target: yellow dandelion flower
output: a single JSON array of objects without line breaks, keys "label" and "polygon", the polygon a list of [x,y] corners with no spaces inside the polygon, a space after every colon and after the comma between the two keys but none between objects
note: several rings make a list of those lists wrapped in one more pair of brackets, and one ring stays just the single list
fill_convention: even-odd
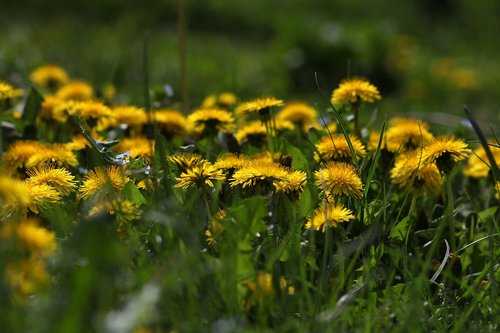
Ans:
[{"label": "yellow dandelion flower", "polygon": [[0,81],[0,101],[2,100],[19,97],[24,93],[21,89],[17,89],[12,86],[6,82]]},{"label": "yellow dandelion flower", "polygon": [[391,120],[390,126],[386,132],[384,137],[385,147],[388,151],[395,153],[396,152],[402,152],[415,149],[423,146],[429,143],[433,139],[433,135],[429,131],[429,127],[427,123],[415,119],[395,118]]},{"label": "yellow dandelion flower", "polygon": [[60,107],[66,102],[64,100],[57,97],[53,95],[45,95],[42,103],[40,113],[39,115],[40,119],[45,120],[51,121],[53,120],[64,124],[67,120],[68,116],[64,108]]},{"label": "yellow dandelion flower", "polygon": [[315,183],[321,190],[334,196],[339,195],[353,196],[359,198],[362,196],[363,186],[361,179],[353,166],[349,164],[341,162],[328,162],[324,168],[315,172]]},{"label": "yellow dandelion flower", "polygon": [[142,211],[135,204],[130,201],[126,199],[122,200],[112,199],[114,200],[96,200],[95,204],[90,210],[87,215],[87,218],[92,218],[104,214],[108,214],[116,217],[116,221],[120,223],[127,223],[141,219]]},{"label": "yellow dandelion flower", "polygon": [[38,67],[30,74],[30,80],[36,84],[43,87],[52,86],[56,86],[66,84],[69,80],[68,74],[66,72],[63,68],[52,64],[49,64]]},{"label": "yellow dandelion flower", "polygon": [[135,137],[131,138],[126,138],[122,139],[115,149],[120,153],[129,152],[132,158],[142,157],[148,159],[152,157],[154,153],[154,144],[155,146],[154,140],[150,140],[145,137]]},{"label": "yellow dandelion flower", "polygon": [[371,103],[381,99],[378,89],[367,80],[363,78],[353,78],[349,79],[346,79],[341,82],[338,88],[333,91],[331,99],[332,104],[336,105],[341,104],[350,103],[354,104],[355,103],[364,102]]},{"label": "yellow dandelion flower", "polygon": [[258,113],[262,118],[266,119],[270,116],[272,108],[276,108],[285,105],[284,101],[273,97],[263,97],[265,98],[260,98],[245,102],[239,105],[236,109],[236,114],[241,115],[247,115],[253,113]]},{"label": "yellow dandelion flower", "polygon": [[218,108],[218,107],[226,109],[236,104],[237,100],[237,96],[232,93],[228,92],[223,92],[217,95],[213,94],[208,96],[203,100],[202,104],[202,108]]},{"label": "yellow dandelion flower", "polygon": [[5,278],[10,287],[20,302],[24,301],[24,298],[38,291],[41,287],[49,282],[49,275],[46,270],[42,260],[39,258],[31,258],[18,262],[9,263],[5,270]]},{"label": "yellow dandelion flower", "polygon": [[227,170],[234,169],[238,169],[245,166],[249,164],[249,158],[245,155],[229,153],[228,153],[219,157],[215,163],[214,162],[214,167],[218,169]]},{"label": "yellow dandelion flower", "polygon": [[256,280],[246,280],[246,284],[248,288],[253,294],[259,298],[266,296],[270,296],[273,292],[272,275],[269,273],[259,272],[255,279]]},{"label": "yellow dandelion flower", "polygon": [[[326,161],[330,161],[330,160],[351,162],[353,159],[350,151],[349,146],[343,134],[335,134],[330,137],[329,135],[321,138],[317,144],[316,142],[316,147],[320,155],[315,154],[315,158],[318,162],[322,159]],[[351,142],[355,153],[358,159],[364,157],[367,153],[363,144],[357,137],[353,136],[349,136]]]},{"label": "yellow dandelion flower", "polygon": [[439,192],[442,181],[442,177],[436,164],[432,162],[425,161],[420,151],[414,151],[399,155],[395,162],[395,166],[391,169],[390,176],[392,182],[402,188],[416,192],[425,192],[431,194]]},{"label": "yellow dandelion flower", "polygon": [[275,187],[277,192],[291,193],[294,192],[301,192],[307,181],[307,176],[305,172],[298,170],[287,170],[288,174],[285,178],[281,179],[277,179],[275,183]]},{"label": "yellow dandelion flower", "polygon": [[[477,149],[470,155],[466,165],[463,170],[465,175],[474,178],[482,178],[487,177],[490,171],[490,162],[483,147],[482,146]],[[498,167],[500,167],[500,147],[490,144],[489,147],[495,161]]]},{"label": "yellow dandelion flower", "polygon": [[7,223],[2,226],[0,230],[0,237],[7,239],[14,239],[19,242],[22,247],[30,251],[31,254],[42,256],[51,254],[56,248],[56,241],[54,232],[40,226],[38,224],[34,219],[26,219],[18,223]]},{"label": "yellow dandelion flower", "polygon": [[148,117],[146,113],[143,109],[133,106],[117,106],[112,108],[111,112],[109,117],[104,117],[99,119],[98,126],[98,130],[104,130],[109,128],[116,127],[121,124],[125,124],[131,127],[140,127],[144,125],[148,122]]},{"label": "yellow dandelion flower", "polygon": [[74,166],[78,165],[78,161],[76,155],[64,144],[55,143],[41,146],[35,153],[29,157],[25,164],[25,168],[33,168],[39,165],[44,164],[56,163],[59,167],[65,165]]},{"label": "yellow dandelion flower", "polygon": [[32,184],[28,182],[25,182],[31,198],[28,208],[34,213],[38,214],[40,209],[44,207],[47,204],[61,202],[61,196],[60,192],[53,187],[49,185],[45,184]]},{"label": "yellow dandelion flower", "polygon": [[206,162],[201,155],[197,154],[189,153],[178,153],[168,157],[167,160],[176,166],[178,170],[179,174],[193,168],[201,165]]},{"label": "yellow dandelion flower", "polygon": [[273,191],[278,192],[286,188],[279,182],[286,182],[289,172],[282,166],[276,163],[263,160],[259,161],[254,161],[246,166],[243,167],[235,172],[230,180],[230,186],[233,187],[240,186],[244,189],[248,187],[251,187],[255,189],[257,193],[267,193]]},{"label": "yellow dandelion flower", "polygon": [[156,122],[161,131],[167,138],[171,137],[175,135],[182,135],[188,132],[188,123],[186,117],[181,113],[175,110],[165,109],[161,109],[153,112],[153,118]]},{"label": "yellow dandelion flower", "polygon": [[108,117],[112,114],[110,108],[105,105],[101,102],[88,100],[90,101],[70,101],[62,104],[55,108],[59,113],[61,109],[65,110],[68,114],[72,116],[76,116],[80,117],[84,119],[98,119],[104,117]]},{"label": "yellow dandelion flower", "polygon": [[194,125],[194,130],[199,133],[212,134],[214,135],[218,132],[226,132],[231,131],[234,127],[234,119],[231,113],[225,110],[221,109],[198,109],[189,115],[187,119]]},{"label": "yellow dandelion flower", "polygon": [[67,170],[63,168],[58,168],[53,165],[48,164],[44,165],[40,165],[28,170],[27,173],[29,177],[25,181],[32,185],[39,185],[43,184],[50,185],[58,191],[63,195],[68,195],[76,190],[76,184],[75,177]]},{"label": "yellow dandelion flower", "polygon": [[16,210],[24,211],[27,208],[31,201],[31,197],[29,189],[25,185],[22,181],[8,177],[0,176],[0,216],[8,215],[11,211]]},{"label": "yellow dandelion flower", "polygon": [[461,139],[450,136],[443,136],[435,138],[431,141],[423,148],[422,157],[425,162],[435,162],[441,172],[448,173],[455,164],[462,160],[464,160],[471,151],[466,143]]},{"label": "yellow dandelion flower", "polygon": [[273,123],[274,127],[272,130],[277,130],[275,131],[279,134],[288,131],[292,131],[295,129],[295,125],[291,121],[282,119],[277,119],[275,118]]},{"label": "yellow dandelion flower", "polygon": [[25,167],[30,157],[42,149],[43,149],[43,145],[37,141],[31,140],[20,140],[12,143],[8,146],[7,150],[3,156],[2,160],[5,167],[9,169],[13,169]]},{"label": "yellow dandelion flower", "polygon": [[266,141],[267,135],[267,131],[265,125],[261,121],[257,120],[246,124],[235,133],[235,137],[240,144],[246,143],[247,142],[255,146],[259,146],[263,145]]},{"label": "yellow dandelion flower", "polygon": [[77,80],[78,81],[72,81],[66,84],[57,90],[56,95],[57,97],[66,101],[73,100],[88,100],[92,98],[94,93],[92,86],[85,82]]},{"label": "yellow dandelion flower", "polygon": [[115,166],[110,167],[98,167],[93,170],[90,170],[85,177],[82,185],[79,190],[80,198],[84,199],[88,198],[100,190],[104,189],[105,185],[109,185],[110,187],[117,191],[121,190],[130,179],[125,173],[123,169]]},{"label": "yellow dandelion flower", "polygon": [[188,169],[181,173],[179,177],[175,179],[179,182],[174,186],[178,188],[186,189],[193,185],[199,188],[202,188],[206,186],[210,187],[214,187],[214,181],[220,180],[224,180],[225,176],[222,170],[216,168],[209,162],[205,161],[205,162]]},{"label": "yellow dandelion flower", "polygon": [[306,229],[313,229],[319,231],[325,232],[327,227],[336,228],[341,223],[347,222],[354,218],[353,212],[347,208],[341,205],[337,205],[333,203],[328,203],[318,208],[313,212],[313,216],[309,217],[307,222],[305,226]]},{"label": "yellow dandelion flower", "polygon": [[277,119],[281,121],[284,120],[290,121],[304,132],[306,132],[312,127],[318,128],[319,126],[317,120],[317,111],[312,107],[306,103],[300,102],[293,102],[286,105],[277,116]]}]

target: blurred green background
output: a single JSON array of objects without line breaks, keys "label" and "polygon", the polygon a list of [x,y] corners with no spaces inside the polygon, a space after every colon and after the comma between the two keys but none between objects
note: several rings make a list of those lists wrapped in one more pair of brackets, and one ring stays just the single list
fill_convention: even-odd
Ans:
[{"label": "blurred green background", "polygon": [[[467,104],[484,123],[498,125],[500,82],[499,44],[495,42],[500,26],[500,2],[495,0],[469,1],[464,0],[374,1],[344,0],[333,1],[273,0],[216,0],[206,1],[186,0],[186,15],[187,75],[190,106],[195,108],[206,95],[226,90],[233,91],[242,99],[271,95],[288,100],[304,99],[311,103],[323,103],[315,83],[314,73],[317,73],[321,88],[328,94],[348,75],[365,76],[381,89],[384,100],[377,105],[382,113],[416,115],[433,113],[431,121],[448,125],[463,116],[462,105]],[[55,63],[66,68],[72,77],[84,79],[99,87],[111,82],[116,85],[122,102],[143,104],[142,49],[146,34],[149,40],[151,86],[171,85],[174,90],[174,101],[179,99],[179,57],[177,17],[178,1],[75,0],[70,2],[58,0],[29,0],[2,3],[0,26],[0,78],[23,86],[32,68],[48,62]]]}]

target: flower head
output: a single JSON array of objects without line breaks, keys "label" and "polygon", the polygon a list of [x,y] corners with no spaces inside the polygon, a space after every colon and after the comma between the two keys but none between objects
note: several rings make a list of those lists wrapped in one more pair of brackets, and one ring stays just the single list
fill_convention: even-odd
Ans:
[{"label": "flower head", "polygon": [[57,122],[64,123],[67,121],[68,115],[66,111],[62,106],[65,102],[64,100],[57,97],[53,95],[45,95],[42,103],[39,117],[43,120],[53,120]]},{"label": "flower head", "polygon": [[25,164],[25,168],[32,168],[41,164],[55,163],[59,166],[67,165],[72,166],[76,166],[78,163],[76,156],[65,144],[53,143],[55,144],[47,144],[42,146],[34,153],[29,157]]},{"label": "flower head", "polygon": [[0,217],[4,217],[14,212],[25,212],[27,208],[31,201],[31,195],[29,190],[21,180],[3,176],[0,176]]},{"label": "flower head", "polygon": [[235,169],[239,169],[249,164],[250,159],[248,156],[244,155],[239,155],[231,153],[227,153],[218,158],[214,165],[217,169],[226,170]]},{"label": "flower head", "polygon": [[313,216],[308,218],[308,220],[305,226],[308,229],[313,229],[319,231],[325,232],[327,227],[335,228],[341,223],[347,222],[354,218],[352,211],[348,209],[341,205],[337,205],[333,203],[329,202],[324,205],[318,208],[313,212]]},{"label": "flower head", "polygon": [[433,135],[429,131],[429,127],[427,123],[414,119],[396,118],[391,120],[391,125],[385,134],[384,141],[386,150],[394,153],[412,150],[421,147],[429,143],[433,139]]},{"label": "flower head", "polygon": [[5,82],[0,81],[0,101],[6,99],[15,98],[21,96],[23,92],[21,89],[17,89]]},{"label": "flower head", "polygon": [[246,124],[239,129],[236,133],[235,136],[238,142],[238,143],[242,144],[247,142],[255,146],[259,146],[263,145],[266,141],[267,135],[267,131],[265,125],[261,121],[257,120]]},{"label": "flower head", "polygon": [[420,150],[417,150],[399,155],[395,162],[395,165],[390,173],[391,181],[400,187],[415,192],[425,192],[431,194],[438,192],[441,186],[442,178],[438,168],[434,162],[425,161]]},{"label": "flower head", "polygon": [[278,120],[282,121],[286,120],[291,122],[298,127],[301,131],[306,132],[308,131],[310,127],[319,127],[317,120],[317,112],[314,108],[307,104],[302,102],[294,102],[286,105],[277,116]]},{"label": "flower head", "polygon": [[60,202],[61,196],[60,192],[56,190],[56,188],[46,184],[34,184],[25,181],[25,183],[30,194],[30,202],[28,208],[33,212],[38,214],[41,207],[42,208],[47,204]]},{"label": "flower head", "polygon": [[193,185],[200,188],[207,186],[211,188],[214,187],[214,181],[219,180],[224,180],[225,176],[222,170],[215,168],[209,161],[205,161],[198,165],[188,169],[180,174],[181,175],[175,179],[179,182],[174,186],[179,188],[186,189]]},{"label": "flower head", "polygon": [[471,150],[467,148],[469,146],[461,139],[448,136],[435,137],[432,141],[431,141],[423,148],[422,159],[426,162],[434,162],[441,172],[448,173],[455,164],[460,161],[465,159]]},{"label": "flower head", "polygon": [[188,123],[186,117],[181,113],[175,110],[165,109],[161,109],[153,112],[153,118],[156,122],[161,131],[169,137],[176,135],[180,135],[185,134],[188,130]]},{"label": "flower head", "polygon": [[338,88],[333,91],[331,99],[332,104],[339,105],[337,104],[353,103],[364,102],[371,103],[381,99],[378,89],[367,80],[363,78],[353,78],[349,79],[346,79],[342,81]]},{"label": "flower head", "polygon": [[40,142],[32,140],[20,140],[12,143],[8,146],[7,150],[3,156],[2,160],[4,165],[9,169],[13,169],[25,167],[29,159],[36,153],[43,149],[43,146]]},{"label": "flower head", "polygon": [[236,104],[237,100],[237,96],[232,93],[228,92],[222,92],[222,93],[215,95],[215,94],[207,96],[203,101],[202,104],[202,108],[220,108],[227,109]]},{"label": "flower head", "polygon": [[234,126],[234,119],[230,112],[222,109],[198,109],[192,113],[188,116],[188,120],[194,125],[194,130],[198,133],[203,133],[216,135],[218,131],[219,132],[226,132],[231,131]]},{"label": "flower head", "polygon": [[59,98],[67,101],[72,100],[88,100],[92,98],[94,93],[92,86],[87,83],[83,81],[71,81],[63,86],[57,90],[56,95]]},{"label": "flower head", "polygon": [[270,116],[270,112],[272,108],[280,107],[284,105],[284,101],[277,99],[273,97],[263,97],[265,98],[260,98],[245,102],[239,105],[236,110],[236,114],[241,115],[247,115],[253,113],[258,113],[262,119],[267,120]]},{"label": "flower head", "polygon": [[20,243],[19,245],[28,250],[31,254],[36,255],[43,256],[51,254],[55,250],[56,246],[55,233],[44,228],[38,225],[36,221],[32,219],[26,219],[17,223],[4,223],[0,229],[0,237],[4,239],[13,240]]},{"label": "flower head", "polygon": [[126,223],[140,219],[142,212],[139,207],[130,201],[126,199],[122,200],[115,199],[109,200],[96,200],[95,204],[90,210],[87,215],[87,218],[92,218],[102,214],[107,214],[112,215],[116,217],[116,221],[120,223]]},{"label": "flower head", "polygon": [[29,178],[26,179],[26,182],[32,185],[38,185],[45,184],[51,186],[63,195],[68,195],[72,192],[76,190],[76,185],[75,178],[69,171],[64,168],[57,168],[56,166],[49,164],[44,165],[40,165],[31,169],[27,171]]},{"label": "flower head", "polygon": [[[343,134],[333,134],[335,135],[322,137],[318,143],[316,143],[316,147],[320,155],[314,154],[317,161],[323,160],[328,161],[332,160],[335,161],[342,161],[351,162],[353,158],[347,141]],[[364,146],[358,138],[354,136],[348,136],[351,142],[355,153],[357,158],[361,158],[366,155],[366,151]]]},{"label": "flower head", "polygon": [[65,110],[68,114],[72,116],[76,116],[80,117],[84,119],[99,119],[103,117],[109,117],[111,114],[111,110],[105,105],[101,102],[88,100],[90,101],[70,101],[66,103],[59,105],[57,109],[61,108]]},{"label": "flower head", "polygon": [[36,84],[43,87],[52,86],[57,86],[65,84],[69,81],[68,75],[65,70],[61,67],[52,64],[49,64],[38,67],[30,74],[30,80]]},{"label": "flower head", "polygon": [[121,124],[125,124],[131,127],[140,127],[146,124],[148,120],[147,114],[143,109],[133,106],[117,106],[112,108],[110,113],[108,117],[103,117],[99,119],[98,128],[101,130],[117,126]]},{"label": "flower head", "polygon": [[[118,191],[124,187],[126,183],[130,181],[129,177],[125,173],[123,169],[115,166],[110,167],[99,167],[95,169],[88,172],[84,179],[83,183],[79,189],[80,195],[82,199],[88,198],[97,192],[110,187],[111,188]],[[106,184],[109,187],[105,187]]]},{"label": "flower head", "polygon": [[362,196],[363,185],[361,179],[353,166],[349,164],[341,162],[328,162],[324,168],[315,172],[315,184],[323,191],[334,196],[339,195],[353,196],[359,198]]},{"label": "flower head", "polygon": [[202,164],[206,162],[201,155],[192,153],[177,153],[172,155],[167,158],[169,162],[170,162],[176,166],[179,174]]},{"label": "flower head", "polygon": [[147,159],[151,158],[154,153],[154,146],[155,144],[153,140],[150,140],[145,137],[134,137],[132,138],[123,138],[120,142],[116,147],[116,151],[123,153],[129,151],[132,158],[143,157]]},{"label": "flower head", "polygon": [[[467,176],[475,178],[480,178],[487,177],[491,169],[490,162],[487,156],[486,152],[482,146],[477,149],[470,155],[466,165],[463,170],[464,174]],[[489,148],[492,154],[496,164],[500,167],[500,147],[490,143]]]}]

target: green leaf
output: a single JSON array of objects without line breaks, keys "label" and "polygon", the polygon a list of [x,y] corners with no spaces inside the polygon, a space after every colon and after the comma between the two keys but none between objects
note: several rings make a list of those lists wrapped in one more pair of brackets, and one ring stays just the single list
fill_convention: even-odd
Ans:
[{"label": "green leaf", "polygon": [[129,181],[124,187],[122,191],[126,198],[136,205],[140,206],[143,204],[147,203],[146,199],[144,197],[134,183],[133,183]]},{"label": "green leaf", "polygon": [[37,137],[36,119],[41,109],[41,105],[43,101],[43,97],[35,88],[31,87],[30,91],[23,109],[23,113],[21,118],[23,125],[23,137],[29,139],[36,139]]},{"label": "green leaf", "polygon": [[494,216],[496,213],[498,209],[498,208],[496,205],[495,207],[491,207],[484,210],[478,213],[478,219],[481,221],[485,221],[492,216]]},{"label": "green leaf", "polygon": [[402,241],[404,241],[408,232],[410,225],[410,216],[406,216],[406,217],[402,219],[399,223],[394,226],[390,233],[390,238],[395,239]]}]

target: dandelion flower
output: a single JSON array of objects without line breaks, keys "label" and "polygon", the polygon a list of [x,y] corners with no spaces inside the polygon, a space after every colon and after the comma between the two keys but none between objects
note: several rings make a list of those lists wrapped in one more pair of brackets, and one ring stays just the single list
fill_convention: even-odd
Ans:
[{"label": "dandelion flower", "polygon": [[139,128],[147,123],[148,117],[146,113],[143,109],[133,106],[117,106],[112,108],[109,117],[103,117],[99,119],[98,125],[98,129],[102,130],[114,127],[116,127],[121,124],[125,124],[131,127]]},{"label": "dandelion flower", "polygon": [[0,236],[4,239],[14,239],[19,242],[22,247],[30,251],[31,254],[42,256],[51,254],[56,248],[55,233],[44,228],[38,225],[36,221],[32,219],[26,219],[18,223],[7,223],[2,226],[0,230]]},{"label": "dandelion flower", "polygon": [[232,130],[234,126],[234,119],[230,112],[222,109],[198,109],[189,115],[187,119],[194,125],[194,130],[199,133],[211,134],[215,135],[218,132],[227,132]]},{"label": "dandelion flower", "polygon": [[442,177],[436,164],[432,162],[425,161],[420,151],[414,151],[399,155],[395,162],[395,166],[391,169],[390,176],[392,182],[401,188],[416,192],[425,192],[431,194],[438,192],[440,189],[442,181]]},{"label": "dandelion flower", "polygon": [[249,164],[249,158],[245,155],[239,155],[231,153],[227,153],[219,157],[215,163],[214,162],[214,167],[218,169],[227,170],[234,169],[238,169],[245,166]]},{"label": "dandelion flower", "polygon": [[101,102],[95,101],[70,101],[61,105],[55,109],[64,109],[68,114],[72,116],[76,116],[80,117],[84,119],[99,119],[103,117],[109,117],[111,114],[111,110],[105,105]]},{"label": "dandelion flower", "polygon": [[259,120],[248,123],[239,129],[235,134],[235,138],[237,139],[238,143],[242,144],[247,142],[255,146],[260,146],[264,144],[266,140],[267,136],[267,131],[265,125],[260,121]]},{"label": "dandelion flower", "polygon": [[22,181],[8,177],[0,176],[0,217],[5,216],[14,211],[25,211],[31,201],[31,195],[29,190]]},{"label": "dandelion flower", "polygon": [[117,191],[121,190],[130,179],[125,173],[123,169],[115,166],[110,167],[98,167],[93,170],[89,171],[85,177],[82,185],[79,190],[81,199],[85,199],[91,196],[97,192],[101,190],[107,185]]},{"label": "dandelion flower", "polygon": [[14,98],[21,96],[23,92],[21,89],[17,89],[5,82],[0,81],[0,101],[3,100],[7,99]]},{"label": "dandelion flower", "polygon": [[61,67],[50,64],[46,64],[48,65],[41,66],[35,69],[30,75],[30,80],[36,84],[43,87],[51,86],[53,87],[65,84],[69,81],[68,75],[65,70]]},{"label": "dandelion flower", "polygon": [[51,186],[61,193],[61,195],[68,195],[76,190],[76,185],[75,178],[69,171],[64,168],[58,168],[53,165],[47,164],[45,165],[40,165],[31,169],[27,171],[29,178],[26,179],[26,182],[32,185],[38,185],[45,184]]},{"label": "dandelion flower", "polygon": [[53,163],[59,166],[67,165],[72,166],[78,165],[78,161],[76,155],[64,144],[55,143],[41,146],[35,153],[29,157],[25,164],[26,168],[32,168],[39,165],[44,164],[48,164]]},{"label": "dandelion flower", "polygon": [[426,162],[435,162],[441,172],[448,173],[453,167],[457,163],[462,160],[464,160],[471,151],[466,143],[461,139],[450,136],[443,136],[435,138],[431,141],[423,148],[422,159]]},{"label": "dandelion flower", "polygon": [[88,100],[92,98],[94,93],[92,86],[85,82],[77,80],[78,81],[72,81],[66,84],[57,90],[56,97],[57,97],[66,101],[73,100]]},{"label": "dandelion flower", "polygon": [[394,153],[398,152],[402,152],[415,149],[423,146],[429,143],[433,139],[433,135],[429,131],[429,127],[427,123],[415,119],[395,118],[391,121],[391,125],[386,132],[384,138],[385,146],[387,150]]},{"label": "dandelion flower", "polygon": [[236,115],[248,115],[254,113],[258,113],[261,118],[262,119],[267,121],[271,114],[271,109],[283,106],[285,104],[283,100],[277,99],[273,97],[263,97],[265,98],[260,98],[245,102],[239,105],[236,109]]},{"label": "dandelion flower", "polygon": [[43,149],[43,145],[37,141],[31,140],[20,140],[12,143],[8,146],[7,150],[3,156],[3,163],[7,168],[12,169],[23,168],[31,157],[36,153]]},{"label": "dandelion flower", "polygon": [[337,105],[339,104],[364,102],[371,103],[381,99],[378,89],[367,80],[363,78],[352,78],[350,79],[346,79],[341,82],[338,88],[333,91],[331,99],[332,104]]},{"label": "dandelion flower", "polygon": [[272,275],[269,273],[259,272],[255,279],[256,280],[246,280],[246,284],[248,288],[257,298],[261,298],[265,296],[270,296],[273,292]]},{"label": "dandelion flower", "polygon": [[57,97],[53,95],[45,95],[42,103],[39,117],[43,120],[49,120],[49,121],[53,120],[60,123],[64,123],[67,121],[68,115],[64,108],[60,107],[66,102],[64,100]]},{"label": "dandelion flower", "polygon": [[87,218],[92,218],[104,214],[108,214],[116,217],[116,221],[120,223],[128,223],[137,220],[141,219],[142,212],[140,208],[130,201],[126,199],[122,200],[112,199],[114,200],[97,200],[94,206],[90,210],[87,215]]},{"label": "dandelion flower", "polygon": [[171,137],[175,135],[181,135],[185,134],[188,130],[188,123],[186,117],[176,110],[164,109],[153,112],[153,118],[164,135]]},{"label": "dandelion flower", "polygon": [[130,156],[133,158],[142,157],[147,159],[151,158],[154,153],[154,146],[155,144],[153,140],[150,140],[145,137],[134,137],[132,138],[123,138],[120,142],[116,147],[117,151],[122,153],[126,152],[130,152]]},{"label": "dandelion flower", "polygon": [[[316,147],[320,155],[315,154],[316,161],[320,161],[322,159],[326,161],[330,161],[330,160],[351,162],[353,160],[349,146],[343,134],[337,134],[335,135],[322,137],[316,145]],[[351,142],[355,153],[357,158],[361,158],[366,155],[366,151],[364,146],[358,138],[354,136],[349,136]]]},{"label": "dandelion flower", "polygon": [[236,104],[237,100],[237,96],[232,93],[228,92],[223,92],[217,95],[210,95],[205,98],[202,103],[202,108],[222,108],[227,109],[232,106]]},{"label": "dandelion flower", "polygon": [[313,212],[313,216],[308,218],[306,225],[305,224],[306,229],[313,229],[319,231],[325,232],[327,227],[335,228],[341,223],[347,222],[354,218],[352,211],[341,205],[337,205],[333,203],[328,203],[323,206],[318,208]]},{"label": "dandelion flower", "polygon": [[301,131],[306,132],[312,127],[319,127],[317,120],[317,111],[312,107],[306,103],[300,102],[294,102],[286,105],[277,116],[277,120],[282,121],[286,120],[291,122],[298,127]]},{"label": "dandelion flower", "polygon": [[216,168],[209,162],[205,162],[203,163],[188,169],[180,174],[181,175],[175,179],[179,182],[174,186],[178,188],[186,189],[193,185],[200,188],[207,186],[211,188],[214,187],[214,181],[220,180],[224,180],[225,177],[222,171]]},{"label": "dandelion flower", "polygon": [[307,181],[307,176],[305,172],[298,170],[287,170],[288,174],[285,178],[281,179],[277,179],[275,182],[275,187],[277,192],[290,193],[294,193],[301,192]]},{"label": "dandelion flower", "polygon": [[230,181],[230,186],[232,187],[241,186],[243,189],[248,188],[252,188],[257,193],[261,193],[265,194],[271,192],[278,192],[286,190],[288,188],[283,183],[287,181],[290,172],[282,166],[274,162],[263,160],[257,160],[235,171]]},{"label": "dandelion flower", "polygon": [[[487,177],[490,171],[490,162],[487,156],[486,152],[482,146],[477,149],[470,155],[466,165],[463,170],[465,175],[474,178],[482,178]],[[490,144],[489,147],[494,159],[496,164],[500,167],[500,147]]]},{"label": "dandelion flower", "polygon": [[19,262],[15,262],[9,263],[5,269],[5,278],[10,287],[14,292],[14,296],[20,298],[19,301],[24,301],[24,298],[36,292],[42,286],[49,282],[49,276],[41,259],[32,257]]},{"label": "dandelion flower", "polygon": [[206,162],[201,155],[192,153],[178,153],[168,157],[167,160],[176,166],[178,170],[179,174],[195,167],[203,164]]},{"label": "dandelion flower", "polygon": [[359,198],[362,196],[363,186],[361,179],[353,166],[349,164],[341,162],[328,162],[323,169],[321,169],[315,172],[315,183],[321,190],[334,196],[339,195],[353,196]]},{"label": "dandelion flower", "polygon": [[61,198],[60,192],[56,190],[56,188],[46,184],[32,184],[28,182],[25,182],[26,185],[30,194],[31,199],[28,208],[33,212],[38,215],[40,208],[43,208],[47,204],[60,202]]}]

